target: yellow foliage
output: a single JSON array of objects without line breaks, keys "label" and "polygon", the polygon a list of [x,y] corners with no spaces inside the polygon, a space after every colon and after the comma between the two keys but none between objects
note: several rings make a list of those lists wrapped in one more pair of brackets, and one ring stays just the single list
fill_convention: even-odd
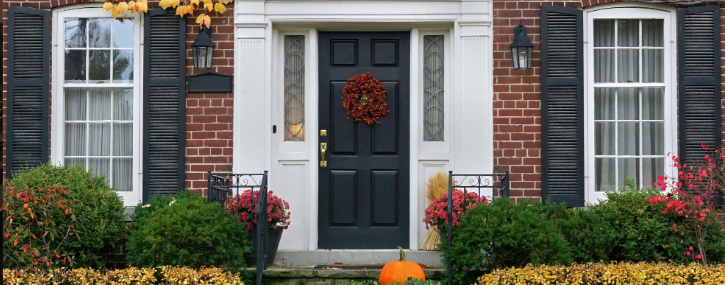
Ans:
[{"label": "yellow foliage", "polygon": [[215,8],[214,7],[213,3],[209,2],[207,2],[204,4],[204,8],[209,11],[211,11]]},{"label": "yellow foliage", "polygon": [[226,12],[226,8],[223,4],[219,3],[215,3],[214,8],[214,10],[221,14],[225,13]]},{"label": "yellow foliage", "polygon": [[3,269],[3,284],[106,284],[129,285],[133,284],[144,285],[154,284],[158,281],[155,276],[157,270],[161,273],[164,283],[171,285],[192,284],[213,285],[220,284],[243,285],[241,278],[238,274],[233,274],[218,268],[202,268],[197,270],[186,267],[172,267],[165,266],[157,268],[131,268],[120,270],[109,270],[104,273],[91,269],[56,269],[51,271],[36,273],[23,270],[19,271],[8,269]]},{"label": "yellow foliage", "polygon": [[497,270],[482,276],[478,280],[478,285],[501,284],[529,284],[533,285],[556,284],[668,284],[674,285],[685,284],[725,284],[725,265],[703,267],[698,263],[692,263],[688,265],[678,265],[663,263],[614,263],[610,264],[596,263],[588,263],[586,264],[574,264],[570,266],[534,266],[530,265],[523,268],[513,268]]},{"label": "yellow foliage", "polygon": [[[172,8],[176,10],[176,15],[183,17],[186,15],[192,15],[195,8],[202,3],[205,10],[211,11],[215,11],[221,14],[225,13],[227,9],[226,5],[233,2],[235,0],[219,0],[215,3],[211,0],[186,0],[182,6],[181,0],[161,0],[158,5],[164,9]],[[111,12],[112,17],[116,18],[120,15],[128,18],[127,12],[134,13],[148,13],[148,0],[106,0],[103,6],[103,10]],[[198,17],[196,22],[201,25],[205,25],[210,28],[211,22],[211,17],[205,14],[203,14]]]}]

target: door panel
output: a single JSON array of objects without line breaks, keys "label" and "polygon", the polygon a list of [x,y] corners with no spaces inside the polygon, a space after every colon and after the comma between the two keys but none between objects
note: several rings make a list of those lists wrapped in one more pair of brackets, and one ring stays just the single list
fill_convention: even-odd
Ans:
[{"label": "door panel", "polygon": [[[327,167],[319,166],[319,218],[318,249],[334,249],[351,248],[364,249],[409,247],[409,108],[409,66],[410,34],[406,32],[320,32],[319,81],[320,91],[319,126],[321,130],[328,130],[327,136],[319,138],[320,143],[328,143],[326,155]],[[342,91],[349,77],[368,72],[382,82],[388,90],[387,99],[389,113],[380,118],[380,123],[372,126],[349,119],[342,105]]]}]

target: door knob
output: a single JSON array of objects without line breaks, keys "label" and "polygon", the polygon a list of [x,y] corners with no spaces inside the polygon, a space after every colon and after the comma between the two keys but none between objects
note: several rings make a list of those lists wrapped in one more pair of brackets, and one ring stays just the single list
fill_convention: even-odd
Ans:
[{"label": "door knob", "polygon": [[320,163],[320,167],[327,167],[327,161],[325,160],[325,156],[327,148],[327,143],[320,143],[321,159]]}]

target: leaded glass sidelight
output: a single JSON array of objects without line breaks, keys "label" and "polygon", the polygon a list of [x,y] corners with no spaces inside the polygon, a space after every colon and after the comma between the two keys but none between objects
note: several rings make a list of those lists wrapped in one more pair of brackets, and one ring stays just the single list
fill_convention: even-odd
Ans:
[{"label": "leaded glass sidelight", "polygon": [[304,141],[304,137],[305,133],[304,129],[304,108],[305,90],[304,86],[305,74],[304,57],[305,37],[300,35],[284,36],[284,52],[285,56],[284,61],[284,108],[285,130],[285,141]]},{"label": "leaded glass sidelight", "polygon": [[428,35],[424,37],[424,135],[424,141],[444,141],[444,35]]}]

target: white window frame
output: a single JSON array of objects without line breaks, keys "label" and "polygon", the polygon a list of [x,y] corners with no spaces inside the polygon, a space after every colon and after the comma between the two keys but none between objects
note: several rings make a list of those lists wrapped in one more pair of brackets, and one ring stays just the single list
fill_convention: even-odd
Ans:
[{"label": "white window frame", "polygon": [[[410,96],[418,96],[419,103],[417,107],[418,111],[417,117],[418,125],[418,130],[419,152],[424,156],[427,154],[438,154],[436,158],[441,158],[446,160],[450,159],[449,152],[453,134],[452,129],[453,116],[452,107],[453,103],[451,83],[451,74],[454,72],[452,62],[454,61],[452,51],[453,47],[451,43],[450,29],[420,29],[419,36],[418,71],[419,75],[418,82],[418,93]],[[444,120],[443,141],[425,141],[424,137],[425,129],[425,86],[424,57],[426,56],[425,51],[425,36],[430,36],[433,35],[443,35],[444,54],[443,99],[444,104],[443,113]],[[416,115],[410,118],[415,119]]]},{"label": "white window frame", "polygon": [[[584,56],[585,78],[584,82],[585,92],[584,100],[585,110],[584,114],[585,120],[585,199],[587,203],[596,204],[601,200],[606,200],[606,191],[596,191],[595,152],[594,95],[594,45],[593,24],[595,19],[662,19],[664,23],[664,69],[669,72],[664,72],[664,125],[664,149],[665,155],[677,155],[677,132],[676,49],[676,10],[671,8],[653,5],[635,4],[615,4],[584,11]],[[664,167],[661,174],[673,177],[677,176],[671,159],[665,156]],[[627,87],[627,83],[598,83],[597,87]],[[638,88],[644,85],[662,86],[662,83],[637,83]]]},{"label": "white window frame", "polygon": [[[65,35],[63,27],[66,18],[90,18],[111,17],[110,12],[104,11],[99,4],[87,4],[53,10],[53,31],[57,31],[53,34],[53,70],[52,79],[51,146],[51,162],[57,165],[64,165],[64,113],[65,109],[63,87],[90,87],[96,84],[64,84],[64,70],[65,62],[64,49]],[[133,157],[132,170],[133,176],[132,191],[122,191],[116,192],[122,199],[126,207],[135,207],[141,202],[142,196],[141,182],[142,148],[141,138],[143,128],[141,119],[142,99],[142,51],[143,41],[142,18],[137,12],[127,16],[134,19],[134,73],[133,83],[109,83],[99,84],[103,87],[133,87]]]}]

